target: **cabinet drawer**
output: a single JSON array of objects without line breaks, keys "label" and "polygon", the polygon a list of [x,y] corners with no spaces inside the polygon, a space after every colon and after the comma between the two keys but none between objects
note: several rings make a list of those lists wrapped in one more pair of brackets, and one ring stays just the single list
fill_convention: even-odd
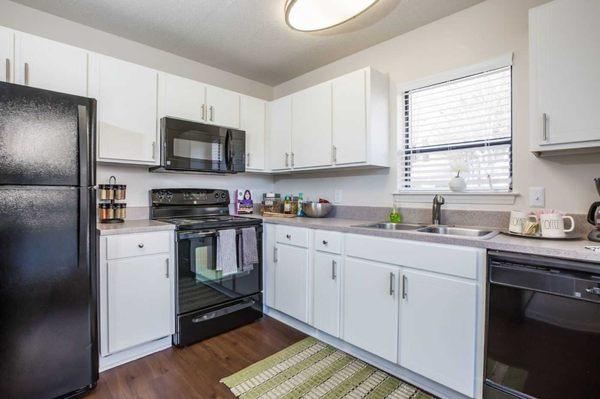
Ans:
[{"label": "cabinet drawer", "polygon": [[308,229],[295,227],[290,226],[278,225],[276,229],[276,238],[277,242],[287,244],[308,248]]},{"label": "cabinet drawer", "polygon": [[131,234],[111,236],[107,237],[107,259],[112,259],[153,254],[164,253],[169,253],[171,238],[170,232],[166,231],[159,232]]},{"label": "cabinet drawer", "polygon": [[321,251],[339,254],[341,253],[341,247],[342,237],[341,233],[337,232],[326,231],[320,230],[315,230],[315,249]]}]

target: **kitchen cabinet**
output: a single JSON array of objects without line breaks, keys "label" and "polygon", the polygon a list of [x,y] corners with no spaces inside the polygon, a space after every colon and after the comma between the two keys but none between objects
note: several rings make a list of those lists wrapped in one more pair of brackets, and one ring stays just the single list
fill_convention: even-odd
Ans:
[{"label": "kitchen cabinet", "polygon": [[14,74],[14,31],[0,26],[0,81],[4,82],[15,83]]},{"label": "kitchen cabinet", "polygon": [[275,269],[275,308],[280,311],[305,323],[308,321],[307,293],[308,289],[308,249],[285,244],[276,243],[275,248],[275,257],[274,261]]},{"label": "kitchen cabinet", "polygon": [[88,69],[89,53],[84,50],[40,37],[18,32],[16,36],[15,47],[15,82],[20,84],[70,94],[82,96],[88,96]]},{"label": "kitchen cabinet", "polygon": [[208,85],[207,84],[206,89],[207,117],[206,122],[211,124],[235,128],[239,128],[240,124],[240,94],[231,91]]},{"label": "kitchen cabinet", "polygon": [[158,100],[158,72],[148,68],[102,55],[95,55],[92,65],[90,87],[92,96],[98,100],[97,113],[97,119],[98,161],[133,164],[154,165],[158,163],[158,147],[159,137],[157,104]]},{"label": "kitchen cabinet", "polygon": [[339,338],[340,326],[341,262],[341,256],[316,251],[314,257],[313,300],[313,326],[318,329]]},{"label": "kitchen cabinet", "polygon": [[538,155],[549,155],[594,149],[600,151],[600,99],[598,95],[600,89],[600,26],[597,22],[600,18],[600,2],[580,0],[555,0],[530,10],[529,17],[530,41],[530,133],[531,150]]},{"label": "kitchen cabinet", "polygon": [[160,77],[162,93],[161,97],[162,101],[161,116],[166,116],[200,122],[206,122],[207,114],[206,104],[205,85],[196,81],[169,74],[161,74]]},{"label": "kitchen cabinet", "polygon": [[271,170],[276,171],[291,170],[290,160],[291,146],[292,122],[292,96],[286,96],[269,103],[269,164]]},{"label": "kitchen cabinet", "polygon": [[172,334],[171,289],[171,281],[173,274],[169,260],[169,254],[143,257],[121,259],[108,262],[107,271],[108,301],[108,353],[113,353]]},{"label": "kitchen cabinet", "polygon": [[291,166],[298,169],[331,165],[332,161],[331,106],[331,84],[327,82],[292,94],[292,139]]},{"label": "kitchen cabinet", "polygon": [[468,281],[453,277],[414,270],[403,269],[400,317],[400,365],[473,398],[475,386],[475,360],[477,320],[477,285],[475,281]]},{"label": "kitchen cabinet", "polygon": [[344,340],[356,346],[392,362],[396,362],[398,351],[398,326],[399,304],[397,293],[397,283],[399,272],[399,268],[374,262],[346,257],[344,264],[343,313],[342,312],[343,328],[342,332]]},{"label": "kitchen cabinet", "polygon": [[240,109],[240,129],[246,131],[246,170],[253,171],[263,171],[265,168],[265,140],[266,118],[266,101],[248,96],[241,96]]}]

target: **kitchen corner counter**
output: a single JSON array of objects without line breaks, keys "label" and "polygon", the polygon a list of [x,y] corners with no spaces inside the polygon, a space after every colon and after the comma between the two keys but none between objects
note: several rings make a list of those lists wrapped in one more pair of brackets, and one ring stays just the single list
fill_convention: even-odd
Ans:
[{"label": "kitchen corner counter", "polygon": [[175,229],[175,225],[158,221],[145,219],[147,220],[127,220],[123,223],[107,224],[97,223],[97,229],[98,235],[102,236],[124,234],[140,233],[158,231],[167,231]]},{"label": "kitchen corner counter", "polygon": [[[290,218],[262,217],[264,223],[287,225],[308,228],[335,231],[346,233],[411,240],[453,245],[459,245],[503,251],[554,257],[573,260],[588,261],[600,264],[600,253],[585,249],[586,245],[600,245],[586,239],[578,240],[549,240],[526,238],[512,237],[501,234],[487,240],[456,236],[448,236],[412,231],[398,231],[382,230],[356,226],[379,222],[375,221],[334,218]],[[261,217],[257,214],[252,217]]]}]

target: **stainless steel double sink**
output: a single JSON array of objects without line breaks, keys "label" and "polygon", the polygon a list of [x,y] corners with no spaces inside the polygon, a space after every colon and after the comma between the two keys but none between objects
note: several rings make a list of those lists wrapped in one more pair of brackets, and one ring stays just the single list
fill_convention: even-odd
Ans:
[{"label": "stainless steel double sink", "polygon": [[438,225],[427,225],[409,224],[397,223],[382,222],[370,224],[352,226],[355,227],[369,228],[386,230],[407,231],[414,231],[424,233],[453,236],[469,237],[484,240],[489,239],[498,234],[498,231],[474,227],[461,227]]}]

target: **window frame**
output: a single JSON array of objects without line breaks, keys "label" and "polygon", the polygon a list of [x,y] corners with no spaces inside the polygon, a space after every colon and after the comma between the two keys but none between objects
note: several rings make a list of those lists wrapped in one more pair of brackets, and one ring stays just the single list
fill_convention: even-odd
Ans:
[{"label": "window frame", "polygon": [[[402,159],[397,166],[400,178],[397,182],[397,194],[420,194],[433,191],[429,189],[419,189],[411,188],[409,184],[411,173],[411,169],[407,167],[406,155],[432,153],[474,148],[483,148],[504,145],[510,145],[509,158],[509,185],[507,190],[473,190],[460,193],[461,195],[476,194],[513,194],[513,154],[514,150],[513,141],[514,137],[513,98],[513,70],[511,53],[509,62],[501,62],[506,56],[472,67],[446,74],[444,78],[436,79],[426,79],[420,84],[415,82],[402,92],[402,130],[401,139],[402,147],[396,151]],[[481,144],[481,140],[439,145],[416,147],[409,149],[410,137],[410,119],[409,115],[410,105],[409,100],[411,91],[425,89],[430,87],[448,83],[503,69],[509,68],[510,76],[510,137],[488,140],[486,144]],[[448,188],[444,190],[433,189],[434,191],[444,193],[453,193]]]}]

